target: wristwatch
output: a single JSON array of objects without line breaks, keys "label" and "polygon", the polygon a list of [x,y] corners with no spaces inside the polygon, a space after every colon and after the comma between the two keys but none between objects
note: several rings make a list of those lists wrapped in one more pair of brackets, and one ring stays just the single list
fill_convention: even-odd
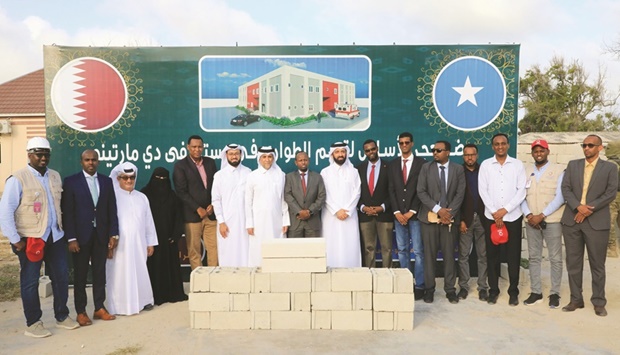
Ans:
[{"label": "wristwatch", "polygon": [[113,236],[110,237],[116,240],[119,240],[119,236],[117,235],[115,235]]}]

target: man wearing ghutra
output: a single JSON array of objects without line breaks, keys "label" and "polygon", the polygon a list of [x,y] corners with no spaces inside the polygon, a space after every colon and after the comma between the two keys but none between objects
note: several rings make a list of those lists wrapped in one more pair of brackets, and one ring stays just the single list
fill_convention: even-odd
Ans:
[{"label": "man wearing ghutra", "polygon": [[245,148],[237,144],[228,144],[221,152],[221,169],[215,173],[212,188],[212,202],[218,226],[217,231],[218,258],[220,266],[241,267],[248,267],[248,236],[245,224],[245,190],[247,177],[251,173],[250,169],[241,164],[245,156]]},{"label": "man wearing ghutra", "polygon": [[287,204],[284,199],[284,193],[285,175],[275,162],[276,158],[275,151],[271,146],[263,146],[258,151],[258,168],[248,175],[245,190],[245,198],[246,226],[249,236],[249,250],[248,267],[261,266],[261,242],[266,239],[281,238],[287,231],[290,222]]},{"label": "man wearing ghutra", "polygon": [[357,213],[356,208],[361,192],[361,183],[358,172],[348,160],[349,148],[346,143],[338,142],[331,145],[329,159],[330,165],[321,171],[326,191],[326,198],[325,207],[322,211],[322,234],[326,241],[327,266],[334,267],[361,267],[361,252]]}]

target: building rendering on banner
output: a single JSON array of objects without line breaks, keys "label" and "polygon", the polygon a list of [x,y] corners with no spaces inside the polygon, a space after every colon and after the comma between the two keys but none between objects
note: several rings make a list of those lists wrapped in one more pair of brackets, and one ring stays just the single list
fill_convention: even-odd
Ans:
[{"label": "building rendering on banner", "polygon": [[355,107],[355,84],[350,82],[315,73],[290,66],[283,66],[238,87],[238,93],[239,105],[255,112],[276,117],[288,117],[292,119],[299,117],[306,117],[323,112],[336,114],[337,108],[342,106]]}]

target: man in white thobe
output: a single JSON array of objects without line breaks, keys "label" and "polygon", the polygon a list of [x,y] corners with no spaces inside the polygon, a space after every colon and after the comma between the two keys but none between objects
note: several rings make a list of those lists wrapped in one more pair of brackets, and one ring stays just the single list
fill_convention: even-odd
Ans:
[{"label": "man in white thobe", "polygon": [[147,267],[147,258],[153,254],[154,248],[158,243],[156,231],[148,199],[144,194],[135,189],[137,173],[137,167],[131,163],[126,162],[115,167],[111,173],[116,197],[119,227],[119,240],[117,248],[110,251],[108,255],[109,259],[106,264],[107,298],[109,314],[126,315],[138,314],[141,310],[149,310],[153,308],[154,299]]},{"label": "man in white thobe", "polygon": [[282,238],[287,231],[290,221],[287,204],[284,199],[284,193],[285,175],[275,162],[276,158],[275,151],[271,146],[265,146],[258,149],[258,168],[250,173],[247,178],[245,193],[245,200],[246,226],[249,236],[249,250],[248,267],[261,266],[261,244],[265,239]]},{"label": "man in white thobe", "polygon": [[241,267],[248,267],[248,235],[245,226],[245,194],[246,180],[251,171],[241,163],[245,156],[245,148],[236,144],[228,144],[221,153],[221,169],[215,173],[212,188],[212,203],[218,224],[217,233],[218,257],[220,266]]},{"label": "man in white thobe", "polygon": [[357,169],[348,161],[349,147],[344,143],[338,142],[331,145],[329,160],[331,164],[321,171],[326,191],[326,198],[325,207],[322,211],[322,235],[326,240],[327,267],[361,267],[361,252],[357,213],[356,208],[361,192],[361,182]]}]

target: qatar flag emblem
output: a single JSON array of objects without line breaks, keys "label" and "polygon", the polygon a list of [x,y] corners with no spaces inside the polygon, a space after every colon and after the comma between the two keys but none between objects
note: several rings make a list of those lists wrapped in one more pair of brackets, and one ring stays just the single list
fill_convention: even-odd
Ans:
[{"label": "qatar flag emblem", "polygon": [[97,132],[105,130],[115,124],[123,114],[126,107],[128,94],[124,80],[118,70],[109,63],[100,59],[91,57],[83,57],[71,61],[63,66],[57,73],[53,80],[51,88],[51,101],[55,111],[62,121],[70,127],[79,131],[88,132]]}]

